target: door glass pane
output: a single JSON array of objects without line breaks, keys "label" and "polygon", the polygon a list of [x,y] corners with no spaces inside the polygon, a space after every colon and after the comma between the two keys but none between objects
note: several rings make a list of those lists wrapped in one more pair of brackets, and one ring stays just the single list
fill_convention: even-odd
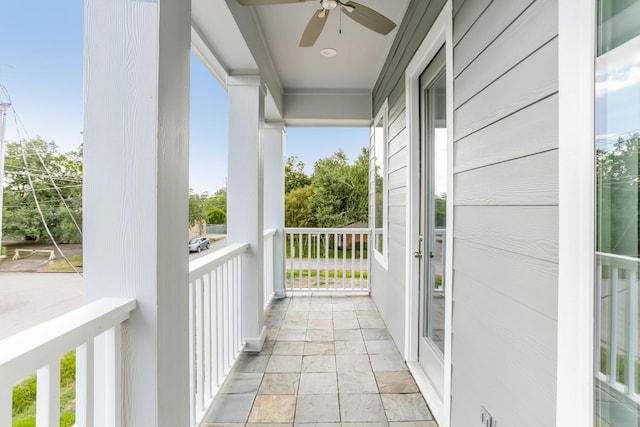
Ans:
[{"label": "door glass pane", "polygon": [[427,110],[428,118],[428,130],[430,143],[431,175],[429,209],[430,224],[429,249],[428,254],[430,259],[428,272],[429,276],[429,300],[427,320],[427,330],[430,338],[439,350],[444,354],[444,307],[445,297],[444,290],[446,223],[447,158],[446,98],[446,78],[443,70],[428,89],[426,95],[428,106]]},{"label": "door glass pane", "polygon": [[640,25],[637,24],[640,20],[640,0],[600,0],[598,6],[598,55],[602,55],[611,50],[640,35]]},{"label": "door glass pane", "polygon": [[374,212],[375,248],[381,255],[386,251],[385,244],[384,221],[385,217],[384,212],[384,179],[385,175],[384,158],[384,150],[386,141],[384,139],[384,122],[382,117],[375,125],[373,137],[374,182],[375,190],[375,210]]},{"label": "door glass pane", "polygon": [[639,303],[638,280],[640,260],[639,239],[640,139],[640,36],[640,21],[638,13],[638,1],[622,1],[600,0],[598,4],[599,17],[598,28],[598,51],[600,56],[596,60],[595,102],[596,164],[596,329],[595,374],[596,378],[595,403],[595,425],[605,427],[640,426],[640,390]]}]

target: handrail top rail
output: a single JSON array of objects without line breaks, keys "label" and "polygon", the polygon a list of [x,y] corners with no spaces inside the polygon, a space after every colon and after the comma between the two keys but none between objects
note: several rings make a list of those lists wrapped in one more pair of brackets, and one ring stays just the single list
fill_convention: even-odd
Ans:
[{"label": "handrail top rail", "polygon": [[603,257],[616,259],[618,260],[632,262],[636,263],[640,262],[640,258],[637,258],[621,255],[610,253],[600,252],[596,252],[596,255]]},{"label": "handrail top rail", "polygon": [[210,254],[204,256],[193,261],[189,262],[189,282],[201,276],[203,272],[210,271],[214,268],[221,265],[247,251],[249,247],[249,243],[236,243],[227,246]]},{"label": "handrail top rail", "polygon": [[51,361],[52,355],[62,355],[68,352],[128,319],[131,313],[136,307],[136,300],[132,298],[102,298],[11,336],[0,341],[0,377],[5,381],[16,382]]},{"label": "handrail top rail", "polygon": [[264,230],[264,238],[267,238],[273,236],[277,233],[277,229],[273,228],[272,229],[268,229]]},{"label": "handrail top rail", "polygon": [[285,232],[294,233],[321,233],[319,234],[327,233],[350,234],[365,233],[369,233],[373,228],[306,228],[284,227]]}]

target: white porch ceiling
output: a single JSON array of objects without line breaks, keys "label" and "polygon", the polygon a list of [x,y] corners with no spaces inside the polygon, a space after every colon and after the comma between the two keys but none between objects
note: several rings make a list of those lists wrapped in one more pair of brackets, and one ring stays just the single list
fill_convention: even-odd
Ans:
[{"label": "white porch ceiling", "polygon": [[[278,73],[285,89],[372,89],[383,65],[398,28],[386,36],[381,35],[362,26],[337,9],[332,11],[318,40],[313,47],[298,48],[300,38],[309,20],[315,11],[321,8],[317,0],[303,3],[255,7],[257,15]],[[399,25],[409,0],[360,0],[361,3],[383,14]],[[324,57],[319,52],[324,48],[333,48],[337,50],[337,55],[333,57]],[[338,32],[342,20],[342,35]]]},{"label": "white porch ceiling", "polygon": [[[385,37],[362,26],[337,9],[332,11],[321,35],[314,47],[298,47],[300,38],[312,14],[321,7],[319,0],[300,3],[259,6],[240,6],[236,0],[192,0],[193,43],[194,49],[221,81],[231,74],[261,74],[268,89],[267,117],[276,118],[287,111],[284,96],[290,93],[297,94],[358,94],[371,92],[387,57],[410,0],[358,0],[358,2],[383,14],[396,23],[396,28]],[[338,54],[333,57],[324,57],[319,52],[325,48],[334,48]],[[362,113],[351,122],[347,119],[337,125],[362,124]],[[331,125],[331,117],[323,117],[323,125]],[[297,118],[290,123],[305,124],[305,119]],[[335,98],[336,102],[345,102],[344,96]],[[313,103],[315,98],[311,95],[308,102]],[[322,108],[326,109],[330,104],[324,103]],[[343,34],[338,33],[341,25]],[[310,113],[307,105],[305,114]]]}]

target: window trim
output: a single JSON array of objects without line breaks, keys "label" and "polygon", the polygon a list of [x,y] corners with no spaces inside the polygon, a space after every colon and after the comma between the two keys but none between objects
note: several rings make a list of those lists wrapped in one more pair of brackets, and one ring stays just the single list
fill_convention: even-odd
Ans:
[{"label": "window trim", "polygon": [[[370,196],[372,201],[371,205],[370,214],[373,244],[374,259],[386,270],[388,270],[388,254],[389,250],[388,225],[388,158],[387,154],[388,148],[388,98],[387,98],[376,115],[370,129]],[[381,151],[383,166],[382,176],[383,180],[383,186],[382,190],[383,194],[382,208],[383,214],[382,223],[383,249],[382,254],[378,249],[378,240],[376,234],[376,189],[375,158],[379,148]],[[378,145],[378,141],[375,140],[375,131],[377,124],[382,120],[382,126],[383,134],[381,146]]]}]

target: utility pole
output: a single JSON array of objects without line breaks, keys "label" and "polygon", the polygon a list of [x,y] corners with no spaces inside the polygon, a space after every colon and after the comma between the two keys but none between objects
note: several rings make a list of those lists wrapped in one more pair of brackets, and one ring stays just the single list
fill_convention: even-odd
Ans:
[{"label": "utility pole", "polygon": [[11,104],[7,102],[0,102],[0,251],[2,247],[2,229],[3,224],[2,220],[3,208],[3,199],[4,177],[4,160],[5,132],[6,120],[7,112],[11,106]]}]

